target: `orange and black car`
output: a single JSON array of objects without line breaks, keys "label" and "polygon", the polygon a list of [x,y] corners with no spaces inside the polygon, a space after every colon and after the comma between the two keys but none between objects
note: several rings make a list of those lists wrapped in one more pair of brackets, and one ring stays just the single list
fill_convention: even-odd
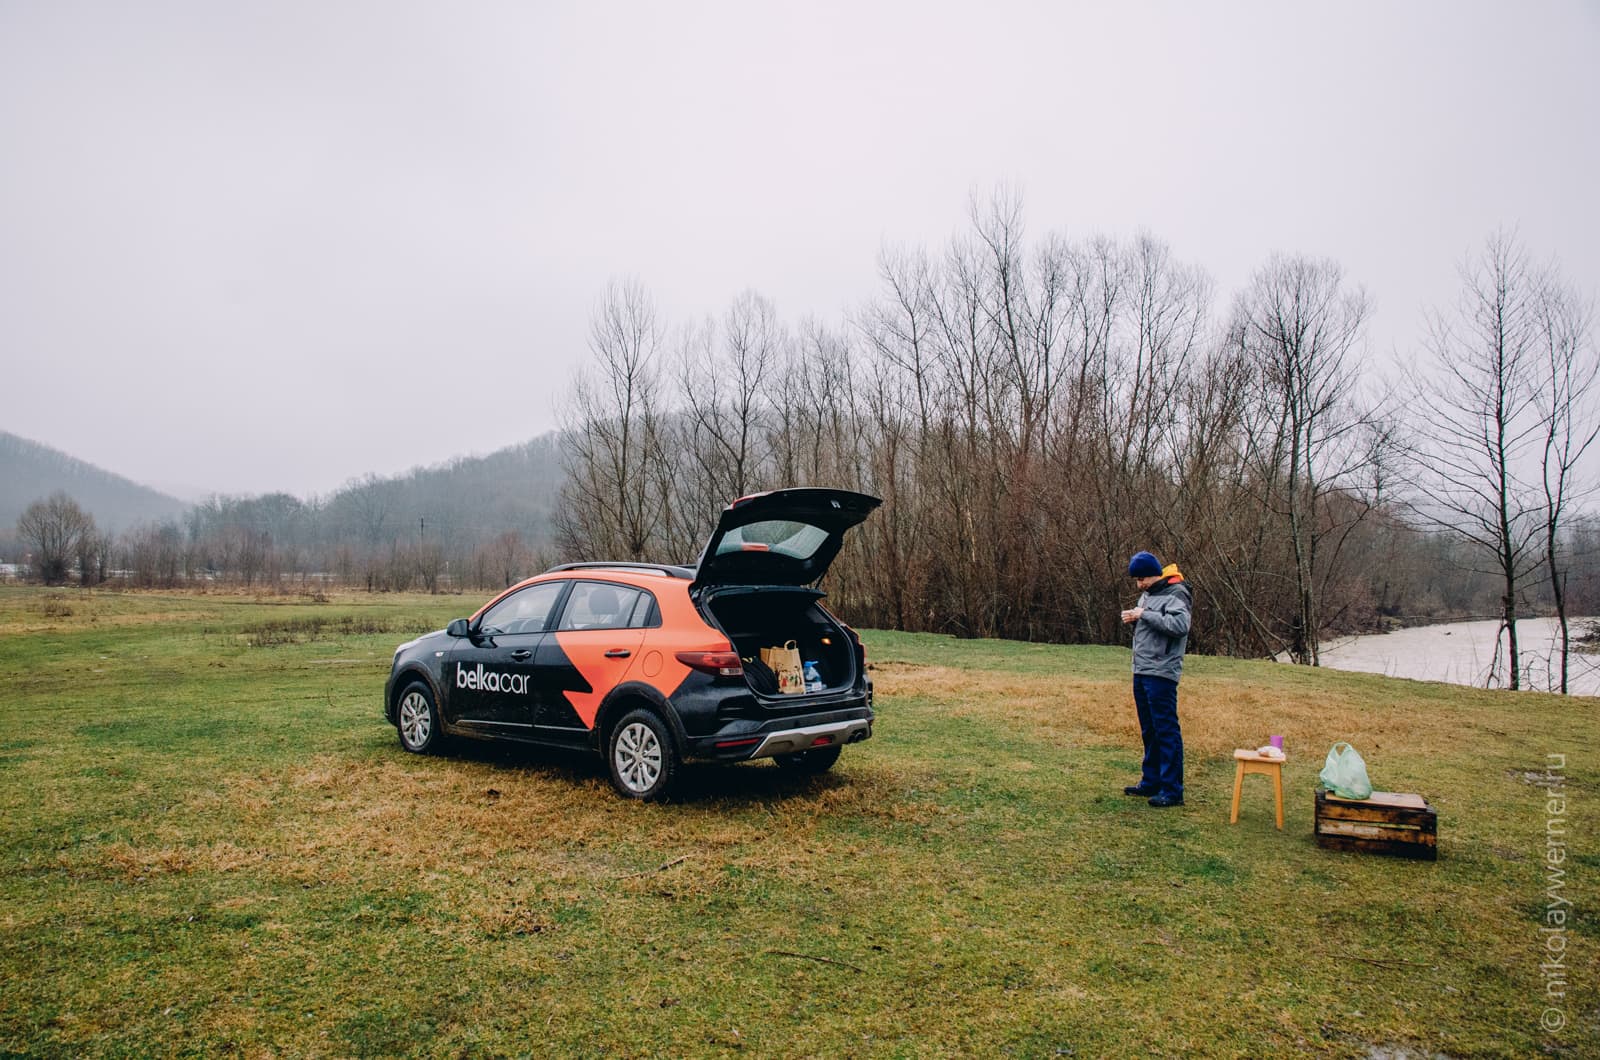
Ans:
[{"label": "orange and black car", "polygon": [[[859,637],[827,611],[816,585],[838,553],[845,535],[881,504],[877,498],[845,491],[804,487],[743,497],[726,508],[696,567],[598,562],[561,565],[509,588],[473,615],[397,648],[385,693],[385,713],[407,751],[433,753],[453,736],[591,749],[603,755],[615,788],[626,797],[654,800],[667,796],[684,760],[773,758],[780,767],[817,773],[833,766],[844,745],[869,738],[873,724],[872,690]],[[796,644],[804,664],[804,690],[784,692],[759,660],[761,648]]]}]

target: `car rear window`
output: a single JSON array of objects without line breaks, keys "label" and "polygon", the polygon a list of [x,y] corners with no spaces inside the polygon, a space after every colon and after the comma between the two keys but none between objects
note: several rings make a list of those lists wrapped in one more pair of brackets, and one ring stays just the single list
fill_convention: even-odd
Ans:
[{"label": "car rear window", "polygon": [[716,551],[717,555],[748,551],[767,551],[804,560],[815,554],[829,538],[829,531],[806,523],[786,520],[768,520],[755,522],[734,529],[725,534]]}]

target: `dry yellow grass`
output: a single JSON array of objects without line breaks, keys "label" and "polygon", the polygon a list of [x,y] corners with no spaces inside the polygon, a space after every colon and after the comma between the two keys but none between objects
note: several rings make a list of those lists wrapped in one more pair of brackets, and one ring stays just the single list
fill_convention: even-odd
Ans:
[{"label": "dry yellow grass", "polygon": [[[1234,748],[1260,746],[1272,734],[1293,734],[1300,753],[1319,753],[1338,740],[1353,740],[1376,751],[1387,748],[1410,757],[1449,751],[1466,736],[1505,736],[1503,716],[1484,722],[1455,711],[1416,709],[1403,682],[1371,700],[1353,699],[1347,688],[1287,687],[1266,677],[1235,677],[1202,674],[1188,676],[1180,686],[1180,711],[1186,754],[1197,756],[1230,754]],[[876,666],[876,686],[885,698],[916,698],[934,704],[950,715],[1107,746],[1137,746],[1139,735],[1128,679],[1048,674],[1024,675],[902,662]],[[1461,689],[1458,697],[1469,701],[1476,693]]]},{"label": "dry yellow grass", "polygon": [[[880,713],[875,739],[848,750],[834,774],[800,781],[768,765],[692,768],[678,803],[648,807],[616,799],[593,758],[471,745],[429,759],[403,755],[377,709],[392,634],[342,633],[460,612],[460,601],[409,598],[319,603],[106,595],[57,618],[54,632],[0,635],[0,662],[20,723],[0,749],[0,975],[0,1051],[53,1055],[708,1055],[1121,1055],[1133,1042],[1148,1055],[1363,1054],[1385,1049],[1488,1055],[1600,1049],[1600,1034],[1577,1018],[1600,1002],[1592,928],[1575,928],[1571,1031],[1551,1038],[1536,1025],[1543,807],[1531,782],[1549,750],[1569,753],[1574,902],[1595,907],[1596,719],[1568,703],[1214,659],[1193,659],[1181,694],[1191,805],[1165,815],[1119,795],[1139,760],[1124,651],[973,642],[868,632]],[[1422,791],[1441,808],[1441,862],[1425,866],[1331,855],[1309,841],[1310,785],[1329,742],[1355,740],[1381,782]],[[1290,743],[1288,827],[1278,834],[1257,789],[1239,825],[1226,824],[1233,750],[1276,732]],[[358,615],[314,642],[245,646],[248,631],[333,613]],[[36,594],[0,594],[0,625],[40,611]]]}]

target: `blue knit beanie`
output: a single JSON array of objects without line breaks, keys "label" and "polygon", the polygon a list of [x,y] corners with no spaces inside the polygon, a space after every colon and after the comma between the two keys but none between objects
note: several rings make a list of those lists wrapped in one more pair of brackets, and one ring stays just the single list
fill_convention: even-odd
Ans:
[{"label": "blue knit beanie", "polygon": [[1128,575],[1135,578],[1150,577],[1159,577],[1162,572],[1162,564],[1155,555],[1147,551],[1140,551],[1133,555],[1128,566]]}]

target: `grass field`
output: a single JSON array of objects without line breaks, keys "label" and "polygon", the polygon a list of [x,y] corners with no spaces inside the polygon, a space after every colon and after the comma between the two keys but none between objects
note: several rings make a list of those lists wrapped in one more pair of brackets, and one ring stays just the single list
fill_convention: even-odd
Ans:
[{"label": "grass field", "polygon": [[[1182,690],[1189,805],[1161,812],[1119,794],[1139,763],[1125,652],[867,632],[880,709],[876,733],[823,778],[796,779],[767,764],[692,768],[675,803],[645,807],[613,796],[597,759],[469,744],[444,757],[405,756],[379,712],[393,646],[477,606],[464,597],[267,597],[88,593],[0,587],[0,671],[8,691],[0,757],[0,1053],[47,1055],[815,1055],[819,1056],[1313,1054],[1341,1056],[1599,1054],[1597,703],[1191,657]],[[1318,850],[1311,838],[1312,785],[1328,745],[1343,737],[1363,751],[1378,787],[1424,793],[1439,810],[1440,860],[1432,865]],[[1262,743],[1270,731],[1286,735],[1286,830],[1274,830],[1267,784],[1249,777],[1241,822],[1228,825],[1233,747]],[[1565,755],[1565,894],[1576,911],[1563,934],[1542,933],[1548,899],[1546,754]],[[1548,1001],[1541,965],[1555,939],[1565,944],[1566,997]]]}]

